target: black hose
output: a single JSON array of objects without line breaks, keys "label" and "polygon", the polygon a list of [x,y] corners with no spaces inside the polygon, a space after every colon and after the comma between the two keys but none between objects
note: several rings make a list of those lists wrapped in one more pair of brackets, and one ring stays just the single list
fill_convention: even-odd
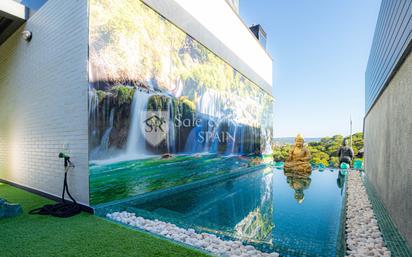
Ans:
[{"label": "black hose", "polygon": [[[81,211],[81,207],[72,196],[69,191],[68,187],[67,178],[67,172],[70,167],[74,167],[69,160],[65,161],[65,169],[63,188],[61,203],[45,205],[43,207],[31,210],[28,214],[49,215],[64,218],[71,217],[80,213]],[[66,191],[72,202],[70,202],[65,200],[65,195]]]}]

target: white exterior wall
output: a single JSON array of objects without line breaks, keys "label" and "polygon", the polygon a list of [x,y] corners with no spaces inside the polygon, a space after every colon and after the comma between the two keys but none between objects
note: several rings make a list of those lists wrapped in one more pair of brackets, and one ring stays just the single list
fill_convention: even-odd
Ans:
[{"label": "white exterior wall", "polygon": [[0,14],[3,15],[8,16],[14,18],[26,19],[26,10],[25,6],[15,1],[11,0],[2,0],[1,4],[0,5]]},{"label": "white exterior wall", "polygon": [[[63,178],[63,161],[57,158],[58,153],[62,150],[64,144],[68,145],[74,163],[76,167],[69,177],[69,185],[73,196],[83,204],[89,204],[88,145],[88,80],[87,69],[88,47],[88,33],[87,0],[54,0],[48,2],[38,11],[14,34],[4,43],[0,47],[0,178],[9,181],[57,196],[61,194]],[[20,33],[23,29],[32,31],[33,35],[31,42],[27,43],[20,37]]]},{"label": "white exterior wall", "polygon": [[223,59],[233,67],[272,95],[272,59],[249,29],[235,12],[226,0],[212,0],[204,1],[182,0],[142,0],[148,5],[172,22]]}]

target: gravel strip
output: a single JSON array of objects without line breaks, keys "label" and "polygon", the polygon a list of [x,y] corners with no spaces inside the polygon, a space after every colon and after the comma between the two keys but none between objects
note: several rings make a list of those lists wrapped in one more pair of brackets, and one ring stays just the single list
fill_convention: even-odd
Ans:
[{"label": "gravel strip", "polygon": [[371,256],[378,257],[382,256],[387,257],[391,256],[390,252],[386,247],[376,219],[374,215],[371,203],[370,203],[363,183],[360,175],[358,171],[350,171],[349,173],[347,189],[346,214],[346,241],[348,250],[346,256],[355,257]]}]

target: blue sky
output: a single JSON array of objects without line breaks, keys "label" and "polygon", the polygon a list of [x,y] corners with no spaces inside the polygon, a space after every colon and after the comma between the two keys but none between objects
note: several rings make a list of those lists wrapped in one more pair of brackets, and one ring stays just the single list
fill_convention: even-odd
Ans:
[{"label": "blue sky", "polygon": [[273,81],[275,101],[275,137],[294,136],[298,133],[302,133],[305,137],[313,137],[330,136],[336,134],[349,135],[349,117],[352,116],[354,132],[362,131],[364,113],[364,76],[381,0],[240,0],[240,13],[246,24],[261,24],[268,35],[267,48],[273,59]]}]

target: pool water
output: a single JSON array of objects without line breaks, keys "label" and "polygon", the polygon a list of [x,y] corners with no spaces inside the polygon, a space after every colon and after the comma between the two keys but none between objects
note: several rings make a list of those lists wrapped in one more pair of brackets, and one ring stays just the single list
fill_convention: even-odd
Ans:
[{"label": "pool water", "polygon": [[90,201],[93,206],[119,200],[123,200],[152,192],[154,192],[185,185],[198,181],[202,181],[215,177],[225,177],[240,173],[246,173],[257,168],[259,163],[253,163],[250,158],[239,156],[221,156],[214,154],[178,155],[168,159],[162,159],[157,156],[143,159],[135,160],[112,162],[91,162],[89,166]]},{"label": "pool water", "polygon": [[171,222],[183,227],[191,227],[200,232],[210,232],[229,239],[239,239],[254,245],[259,249],[267,252],[276,251],[285,256],[341,256],[343,247],[342,232],[342,226],[345,190],[345,178],[341,176],[337,170],[326,169],[322,171],[315,170],[310,174],[288,173],[271,166],[267,166],[246,174],[197,187],[175,193],[171,193],[151,201],[122,203],[122,208],[128,211],[132,211],[143,217]]}]

